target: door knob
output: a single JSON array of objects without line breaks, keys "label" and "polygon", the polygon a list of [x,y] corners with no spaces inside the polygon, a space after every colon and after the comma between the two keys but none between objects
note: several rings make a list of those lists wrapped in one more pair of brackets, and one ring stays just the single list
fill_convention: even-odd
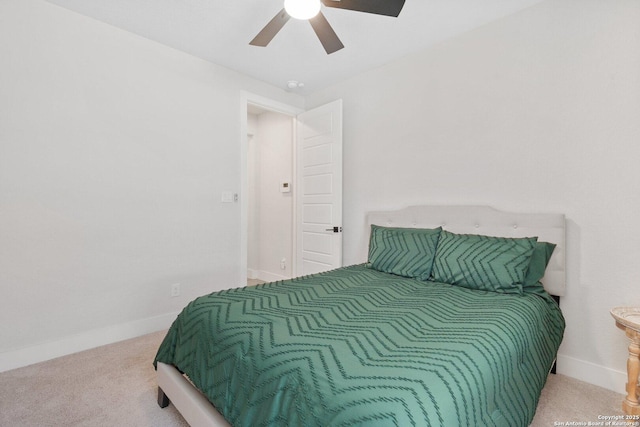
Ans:
[{"label": "door knob", "polygon": [[335,233],[342,232],[342,227],[334,226],[335,227],[326,229],[326,231],[331,231]]}]

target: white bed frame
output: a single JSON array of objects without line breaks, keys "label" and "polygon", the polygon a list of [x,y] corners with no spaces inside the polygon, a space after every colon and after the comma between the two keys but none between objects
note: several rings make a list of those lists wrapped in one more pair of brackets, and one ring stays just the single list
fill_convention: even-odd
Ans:
[{"label": "white bed frame", "polygon": [[[457,233],[479,234],[503,237],[530,237],[537,236],[539,241],[551,242],[557,245],[542,281],[547,292],[555,296],[563,296],[565,292],[565,220],[564,214],[516,213],[502,212],[486,206],[415,206],[395,211],[373,212],[367,214],[365,238],[361,246],[362,250],[360,258],[364,263],[367,259],[370,224],[395,227],[434,228],[441,226],[445,230]],[[175,367],[162,363],[158,363],[158,404],[164,408],[171,401],[191,427],[229,427],[230,425],[219,413],[200,391],[195,388]]]}]

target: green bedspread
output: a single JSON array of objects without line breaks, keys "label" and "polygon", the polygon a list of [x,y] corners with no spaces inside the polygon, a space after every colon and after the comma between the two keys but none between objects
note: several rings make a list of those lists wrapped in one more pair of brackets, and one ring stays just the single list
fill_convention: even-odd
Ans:
[{"label": "green bedspread", "polygon": [[445,284],[420,281],[378,272],[361,264],[298,279],[218,292],[198,298],[187,306],[172,325],[156,356],[156,361],[174,365],[188,376],[233,426],[280,426],[527,426],[533,418],[541,390],[562,338],[564,321],[557,305],[551,298],[532,294],[512,295],[470,290]]}]

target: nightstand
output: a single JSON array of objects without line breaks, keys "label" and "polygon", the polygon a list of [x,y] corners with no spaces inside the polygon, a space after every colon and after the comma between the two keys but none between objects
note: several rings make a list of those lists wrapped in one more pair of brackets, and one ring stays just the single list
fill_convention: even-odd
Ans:
[{"label": "nightstand", "polygon": [[640,307],[617,307],[611,310],[611,314],[614,318],[616,322],[616,326],[625,332],[627,337],[631,340],[628,349],[629,353],[629,357],[627,361],[627,367],[628,381],[626,387],[627,395],[622,405],[623,411],[629,415],[640,415],[640,400],[639,402],[640,389],[638,383],[640,372]]}]

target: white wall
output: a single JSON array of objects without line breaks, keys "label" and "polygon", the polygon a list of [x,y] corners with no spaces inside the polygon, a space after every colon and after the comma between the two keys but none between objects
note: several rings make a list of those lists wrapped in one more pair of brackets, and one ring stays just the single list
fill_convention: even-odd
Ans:
[{"label": "white wall", "polygon": [[310,95],[307,100],[308,109],[340,97],[344,103],[344,264],[357,262],[358,246],[363,244],[365,212],[421,204],[487,204],[506,211],[563,212],[567,217],[568,291],[561,304],[568,324],[560,355],[559,371],[623,393],[627,342],[622,332],[616,328],[608,310],[617,305],[640,305],[637,265],[640,254],[640,173],[637,166],[640,151],[640,2],[633,0],[551,0],[421,52]]},{"label": "white wall", "polygon": [[[163,328],[190,299],[215,290],[240,285],[240,203],[221,203],[222,191],[240,191],[241,90],[299,107],[304,105],[303,98],[40,0],[3,0],[0,9],[0,370]],[[170,298],[170,284],[181,283],[182,296]]]},{"label": "white wall", "polygon": [[[250,271],[249,277],[257,278],[268,282],[292,277],[293,237],[293,192],[285,193],[280,192],[280,186],[284,181],[292,182],[293,168],[293,125],[292,118],[283,114],[267,111],[249,119],[256,132],[250,142],[248,153],[249,171],[249,188],[254,187],[255,191],[248,208],[249,225],[248,230],[248,267]],[[285,269],[281,268],[281,259],[285,259]]]}]

